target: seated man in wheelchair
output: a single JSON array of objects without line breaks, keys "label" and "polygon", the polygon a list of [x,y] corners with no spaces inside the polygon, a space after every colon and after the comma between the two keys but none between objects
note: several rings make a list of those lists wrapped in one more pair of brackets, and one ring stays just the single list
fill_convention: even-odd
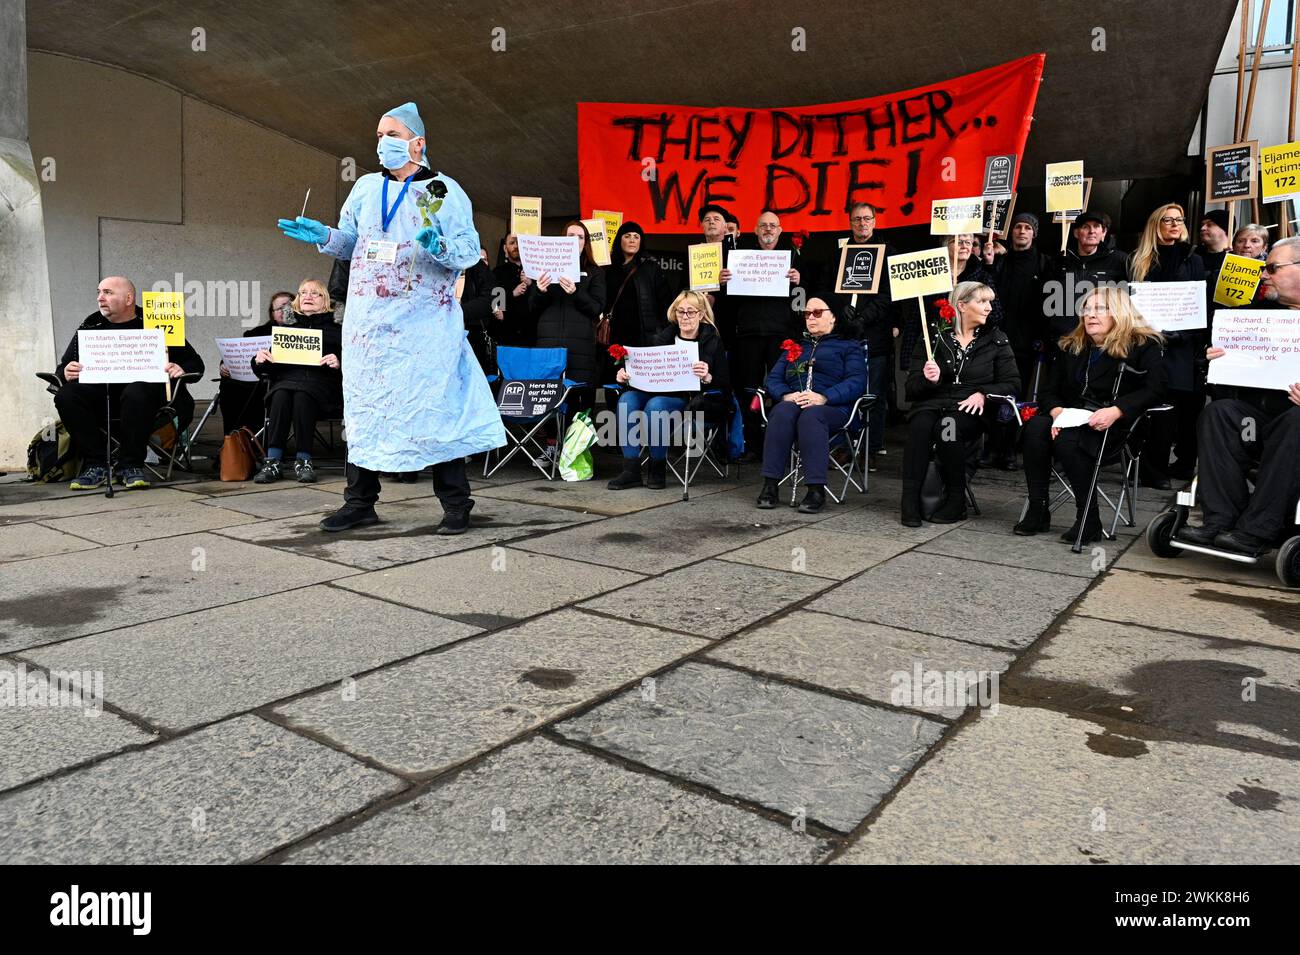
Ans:
[{"label": "seated man in wheelchair", "polygon": [[867,365],[856,327],[850,322],[841,322],[823,299],[809,298],[803,313],[806,331],[801,344],[792,344],[769,372],[765,385],[769,397],[776,402],[769,413],[763,448],[762,473],[764,480],[756,505],[764,510],[777,507],[780,482],[789,471],[790,454],[797,441],[808,490],[799,507],[799,513],[818,513],[825,507],[830,433],[845,426],[855,402],[867,391]]},{"label": "seated man in wheelchair", "polygon": [[985,327],[993,307],[994,290],[979,281],[958,282],[949,305],[940,304],[940,320],[945,326],[928,330],[933,342],[933,358],[928,361],[924,340],[917,341],[904,391],[911,405],[908,417],[908,437],[904,455],[901,524],[914,528],[922,525],[921,492],[933,447],[945,489],[944,500],[928,519],[939,524],[955,523],[966,518],[966,462],[968,446],[982,435],[986,394],[1003,395],[1017,392],[1020,384],[1016,361],[1009,339],[1000,329]]},{"label": "seated man in wheelchair", "polygon": [[[1178,539],[1258,558],[1291,531],[1300,486],[1300,381],[1295,381],[1286,391],[1236,386],[1213,385],[1214,399],[1202,413],[1198,423],[1199,460],[1198,495],[1203,517],[1201,527],[1185,527],[1177,533]],[[1250,306],[1300,311],[1300,268],[1287,270],[1300,262],[1300,237],[1280,239],[1269,253],[1260,281],[1264,302]],[[1256,461],[1258,465],[1254,494],[1249,491],[1247,474]],[[1212,361],[1223,356],[1223,349],[1210,347],[1206,356]]]},{"label": "seated man in wheelchair", "polygon": [[[1029,536],[1050,530],[1049,484],[1053,457],[1062,465],[1076,501],[1076,523],[1060,539],[1071,544],[1079,537],[1079,524],[1083,524],[1082,544],[1093,543],[1103,535],[1097,496],[1093,494],[1090,508],[1084,513],[1104,432],[1118,424],[1126,436],[1129,423],[1163,400],[1165,389],[1162,336],[1142,320],[1125,288],[1102,285],[1088,292],[1081,301],[1079,323],[1073,332],[1058,341],[1060,350],[1038,399],[1039,412],[1024,427],[1022,452],[1029,496],[1027,512],[1013,528],[1016,535]],[[1086,424],[1069,428],[1057,428],[1054,421],[1067,408],[1092,411]],[[1121,436],[1113,434],[1107,444],[1118,450]]]},{"label": "seated man in wheelchair", "polygon": [[[85,384],[80,381],[79,338],[75,331],[55,371],[62,384],[54,397],[57,411],[82,459],[82,470],[70,485],[72,490],[88,490],[105,486],[109,464],[103,428],[107,425],[107,406],[111,401],[118,447],[114,470],[117,481],[129,489],[150,487],[143,468],[150,435],[155,429],[159,410],[167,403],[166,385],[154,381],[111,384]],[[77,331],[140,330],[145,328],[134,285],[124,277],[106,277],[97,287],[98,310],[83,321]],[[204,362],[188,342],[168,348],[167,373],[173,380],[187,374],[203,374]],[[194,402],[182,385],[176,385],[172,404],[183,427],[193,418]]]},{"label": "seated man in wheelchair", "polygon": [[261,485],[281,479],[284,453],[291,423],[296,443],[295,478],[300,483],[313,483],[317,480],[311,455],[317,421],[342,407],[342,376],[339,356],[342,350],[342,329],[335,321],[328,292],[323,283],[309,278],[301,283],[290,320],[285,323],[295,328],[318,329],[322,331],[322,356],[318,367],[295,364],[276,365],[269,350],[259,350],[252,363],[253,374],[270,382],[265,464],[253,480]]},{"label": "seated man in wheelchair", "polygon": [[[703,412],[708,422],[718,424],[725,422],[730,394],[725,347],[715,326],[711,307],[705,294],[688,290],[680,293],[670,306],[667,315],[669,324],[651,344],[657,346],[686,342],[698,342],[698,359],[693,369],[701,384],[701,391],[672,394],[651,394],[628,387],[620,396],[618,404],[619,431],[623,446],[623,470],[606,486],[613,491],[641,485],[640,453],[642,440],[649,448],[649,462],[644,482],[646,488],[661,489],[666,486],[667,444],[671,437],[670,416],[699,409]],[[619,385],[626,385],[629,379],[625,368],[620,367],[615,376]],[[641,417],[641,427],[633,427],[635,417]]]}]

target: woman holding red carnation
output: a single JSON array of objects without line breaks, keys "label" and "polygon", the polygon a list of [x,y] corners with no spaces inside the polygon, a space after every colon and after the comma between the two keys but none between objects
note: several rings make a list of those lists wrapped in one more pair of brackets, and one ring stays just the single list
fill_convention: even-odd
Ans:
[{"label": "woman holding red carnation", "polygon": [[769,396],[777,402],[769,413],[763,448],[763,486],[757,501],[758,508],[769,509],[777,506],[779,481],[788,473],[791,450],[797,441],[808,490],[798,510],[802,513],[817,513],[825,507],[830,433],[846,424],[853,403],[867,391],[867,372],[864,350],[851,326],[841,327],[834,313],[823,299],[810,298],[803,313],[806,329],[803,344],[787,340],[782,345],[783,354],[773,367],[764,384]]},{"label": "woman holding red carnation", "polygon": [[908,437],[904,455],[901,521],[906,527],[922,526],[921,491],[933,449],[944,484],[945,498],[929,519],[935,523],[954,523],[966,518],[965,475],[967,445],[982,434],[985,395],[1018,392],[1020,382],[1014,355],[1008,338],[1001,330],[985,327],[993,308],[994,290],[981,282],[960,282],[950,299],[939,302],[938,320],[928,330],[933,339],[933,357],[928,360],[924,342],[918,339],[906,384],[906,395],[911,405],[908,418]]}]

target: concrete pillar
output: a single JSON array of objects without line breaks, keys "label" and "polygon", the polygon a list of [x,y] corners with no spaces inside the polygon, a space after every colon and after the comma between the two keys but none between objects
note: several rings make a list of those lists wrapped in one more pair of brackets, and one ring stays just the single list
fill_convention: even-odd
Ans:
[{"label": "concrete pillar", "polygon": [[55,361],[49,280],[39,178],[28,142],[28,115],[25,0],[0,0],[0,62],[6,65],[0,72],[0,347],[3,351],[0,381],[0,472],[24,468],[26,448],[31,436],[53,417],[53,403],[34,373],[53,370]]}]

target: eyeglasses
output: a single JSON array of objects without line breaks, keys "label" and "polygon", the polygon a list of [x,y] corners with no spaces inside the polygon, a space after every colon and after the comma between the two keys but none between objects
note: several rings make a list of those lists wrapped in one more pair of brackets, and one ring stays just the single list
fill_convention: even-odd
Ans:
[{"label": "eyeglasses", "polygon": [[1289,266],[1299,264],[1296,260],[1291,262],[1275,263],[1268,263],[1262,266],[1263,271],[1271,275],[1275,274],[1280,269]]},{"label": "eyeglasses", "polygon": [[806,320],[810,318],[814,319],[818,319],[825,313],[829,312],[829,309],[825,308],[821,308],[817,309],[810,309],[802,311],[802,317]]},{"label": "eyeglasses", "polygon": [[692,309],[678,308],[676,314],[679,319],[684,318],[697,318],[702,314],[700,310]]},{"label": "eyeglasses", "polygon": [[963,247],[974,248],[974,242],[967,240],[959,240],[954,243],[958,247]]},{"label": "eyeglasses", "polygon": [[852,216],[850,221],[856,223],[863,223],[873,221],[876,217],[873,215],[866,215],[862,216]]},{"label": "eyeglasses", "polygon": [[1185,219],[1181,217],[1173,217],[1168,216],[1162,217],[1159,221],[1165,225],[1171,225],[1176,224],[1180,225],[1185,223]]}]

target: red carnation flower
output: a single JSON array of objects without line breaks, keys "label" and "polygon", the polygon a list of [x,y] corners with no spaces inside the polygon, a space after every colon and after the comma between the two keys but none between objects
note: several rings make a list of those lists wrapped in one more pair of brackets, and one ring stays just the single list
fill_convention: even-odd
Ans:
[{"label": "red carnation flower", "polygon": [[940,318],[947,322],[951,323],[956,316],[956,310],[948,299],[944,298],[937,302],[938,311]]},{"label": "red carnation flower", "polygon": [[1038,409],[1036,405],[1027,405],[1021,407],[1019,411],[1022,423],[1026,423],[1038,414]]},{"label": "red carnation flower", "polygon": [[627,357],[627,349],[623,346],[619,344],[611,344],[608,348],[608,353],[610,357],[616,361],[621,361]]},{"label": "red carnation flower", "polygon": [[785,353],[787,361],[792,363],[802,356],[802,347],[797,343],[792,340],[788,339],[781,343],[781,348]]}]

